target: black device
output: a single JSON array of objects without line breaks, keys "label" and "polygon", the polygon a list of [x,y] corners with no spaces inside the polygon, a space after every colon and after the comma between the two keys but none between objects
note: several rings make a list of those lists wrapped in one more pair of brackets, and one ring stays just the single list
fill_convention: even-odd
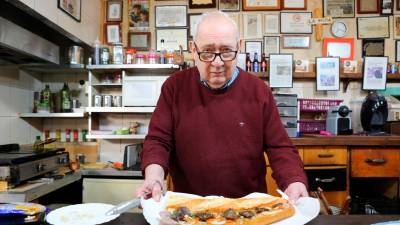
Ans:
[{"label": "black device", "polygon": [[386,99],[382,96],[378,95],[374,90],[367,95],[362,104],[360,116],[362,126],[365,132],[369,135],[381,135],[386,133],[382,131],[386,122],[388,115],[388,105]]},{"label": "black device", "polygon": [[123,164],[123,169],[126,170],[135,170],[139,171],[141,170],[140,165],[140,154],[142,150],[143,146],[142,142],[138,144],[133,144],[125,146]]}]

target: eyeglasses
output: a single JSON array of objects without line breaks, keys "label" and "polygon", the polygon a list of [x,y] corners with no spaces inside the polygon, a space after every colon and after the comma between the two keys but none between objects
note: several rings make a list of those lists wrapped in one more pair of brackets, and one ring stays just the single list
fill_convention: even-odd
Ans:
[{"label": "eyeglasses", "polygon": [[235,59],[238,51],[225,51],[217,53],[215,52],[206,52],[208,51],[203,52],[199,52],[196,43],[194,43],[196,50],[200,60],[204,62],[213,62],[216,58],[218,56],[220,57],[221,61],[226,62],[231,61]]}]

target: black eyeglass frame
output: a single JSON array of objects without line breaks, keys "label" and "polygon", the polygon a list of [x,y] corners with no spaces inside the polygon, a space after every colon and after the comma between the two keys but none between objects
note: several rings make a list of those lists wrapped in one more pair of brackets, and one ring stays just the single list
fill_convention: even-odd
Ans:
[{"label": "black eyeglass frame", "polygon": [[[198,54],[200,61],[207,62],[213,62],[216,58],[218,55],[221,60],[221,61],[225,62],[229,62],[235,60],[237,56],[238,50],[234,51],[229,51],[221,52],[215,53],[217,52],[202,52],[198,51],[198,48],[195,42],[193,42],[196,50],[197,55]],[[233,52],[235,53],[233,58],[229,60],[226,60],[222,59],[221,54],[228,53],[230,53]],[[203,53],[213,54],[215,56],[211,59],[213,60],[203,60],[200,55],[202,54]]]}]

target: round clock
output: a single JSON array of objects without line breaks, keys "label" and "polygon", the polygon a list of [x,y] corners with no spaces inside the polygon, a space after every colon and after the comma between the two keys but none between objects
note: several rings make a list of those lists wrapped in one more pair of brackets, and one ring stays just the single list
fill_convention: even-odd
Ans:
[{"label": "round clock", "polygon": [[336,37],[344,37],[346,35],[347,31],[347,27],[345,23],[343,22],[337,21],[332,24],[331,29],[332,34]]}]

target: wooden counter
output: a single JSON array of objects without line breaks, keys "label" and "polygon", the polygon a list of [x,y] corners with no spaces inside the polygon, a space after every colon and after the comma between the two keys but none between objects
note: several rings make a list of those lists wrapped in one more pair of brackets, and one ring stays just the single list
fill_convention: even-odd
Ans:
[{"label": "wooden counter", "polygon": [[321,146],[323,145],[336,146],[384,146],[382,147],[389,146],[400,146],[400,136],[360,136],[356,135],[342,136],[323,136],[317,135],[319,136],[311,136],[296,138],[291,138],[294,145],[299,146]]}]

